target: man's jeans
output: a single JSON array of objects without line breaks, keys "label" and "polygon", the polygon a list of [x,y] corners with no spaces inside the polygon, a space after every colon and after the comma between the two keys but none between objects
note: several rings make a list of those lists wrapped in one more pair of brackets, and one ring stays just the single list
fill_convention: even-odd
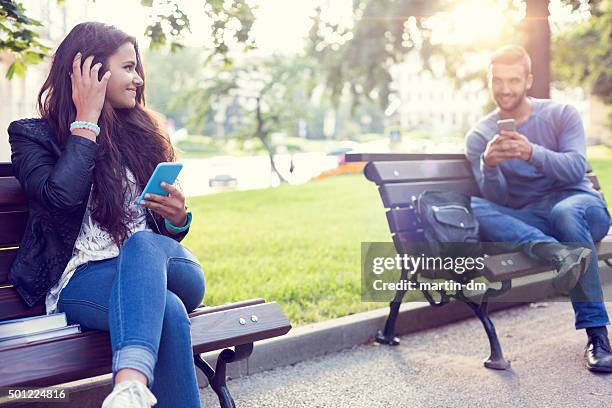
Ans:
[{"label": "man's jeans", "polygon": [[112,367],[114,383],[116,373],[123,368],[137,369],[147,377],[148,385],[158,400],[156,407],[200,407],[199,395],[193,358],[189,314],[202,303],[205,287],[204,275],[196,257],[179,243],[171,238],[148,231],[140,231],[129,237],[122,245],[119,256],[101,261],[91,261],[78,267],[68,284],[62,291],[58,303],[58,311],[66,313],[69,324],[77,323],[85,328],[110,331],[113,356]]},{"label": "man's jeans", "polygon": [[575,314],[575,329],[600,326],[609,324],[608,316],[604,305],[597,258],[594,243],[606,236],[610,226],[610,215],[602,199],[591,194],[577,191],[563,191],[551,194],[544,199],[527,205],[519,209],[508,208],[479,197],[472,197],[472,207],[480,225],[480,230],[483,241],[494,242],[504,242],[515,245],[517,249],[522,247],[529,256],[535,256],[531,252],[532,245],[537,242],[578,243],[593,250],[592,260],[588,269],[580,279],[577,286],[569,292]]}]

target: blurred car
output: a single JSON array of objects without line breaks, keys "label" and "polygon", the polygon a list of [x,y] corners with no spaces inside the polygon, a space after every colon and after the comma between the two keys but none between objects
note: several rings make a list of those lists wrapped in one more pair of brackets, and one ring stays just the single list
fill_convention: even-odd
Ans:
[{"label": "blurred car", "polygon": [[209,179],[209,187],[213,188],[214,187],[236,187],[237,185],[237,179],[234,177],[230,175],[226,174],[221,174],[213,177]]}]

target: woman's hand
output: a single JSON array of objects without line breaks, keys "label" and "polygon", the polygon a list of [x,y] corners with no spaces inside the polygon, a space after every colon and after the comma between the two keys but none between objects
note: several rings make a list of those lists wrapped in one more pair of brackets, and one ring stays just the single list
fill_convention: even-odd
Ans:
[{"label": "woman's hand", "polygon": [[187,221],[187,210],[185,207],[185,198],[181,192],[175,187],[162,182],[161,187],[168,191],[169,195],[167,196],[163,196],[149,193],[145,194],[145,200],[140,201],[142,205],[152,210],[167,220],[173,225],[177,227],[183,227]]},{"label": "woman's hand", "polygon": [[103,63],[97,63],[92,68],[91,64],[94,58],[93,54],[86,58],[81,69],[81,54],[78,52],[73,61],[72,70],[70,74],[72,86],[72,99],[77,111],[76,120],[88,121],[96,124],[103,108],[105,98],[106,88],[111,75],[110,71],[106,72],[100,81],[98,79],[98,73]]}]

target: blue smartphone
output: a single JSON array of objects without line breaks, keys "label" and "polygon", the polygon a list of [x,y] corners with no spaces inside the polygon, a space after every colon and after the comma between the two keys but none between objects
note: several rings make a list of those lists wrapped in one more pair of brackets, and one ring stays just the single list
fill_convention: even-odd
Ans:
[{"label": "blue smartphone", "polygon": [[140,204],[140,201],[144,199],[144,195],[148,193],[167,196],[168,192],[160,186],[162,181],[170,185],[174,183],[180,172],[183,166],[183,164],[179,162],[163,162],[158,164],[138,199],[135,203]]}]

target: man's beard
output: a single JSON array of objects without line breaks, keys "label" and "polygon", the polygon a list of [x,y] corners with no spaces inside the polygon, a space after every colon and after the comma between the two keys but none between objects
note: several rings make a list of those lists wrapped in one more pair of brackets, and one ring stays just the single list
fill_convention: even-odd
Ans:
[{"label": "man's beard", "polygon": [[506,111],[513,111],[517,109],[520,105],[527,94],[527,90],[525,89],[513,102],[509,107],[502,107],[502,105],[500,102],[502,99],[501,95],[495,95],[495,101],[499,108]]}]

